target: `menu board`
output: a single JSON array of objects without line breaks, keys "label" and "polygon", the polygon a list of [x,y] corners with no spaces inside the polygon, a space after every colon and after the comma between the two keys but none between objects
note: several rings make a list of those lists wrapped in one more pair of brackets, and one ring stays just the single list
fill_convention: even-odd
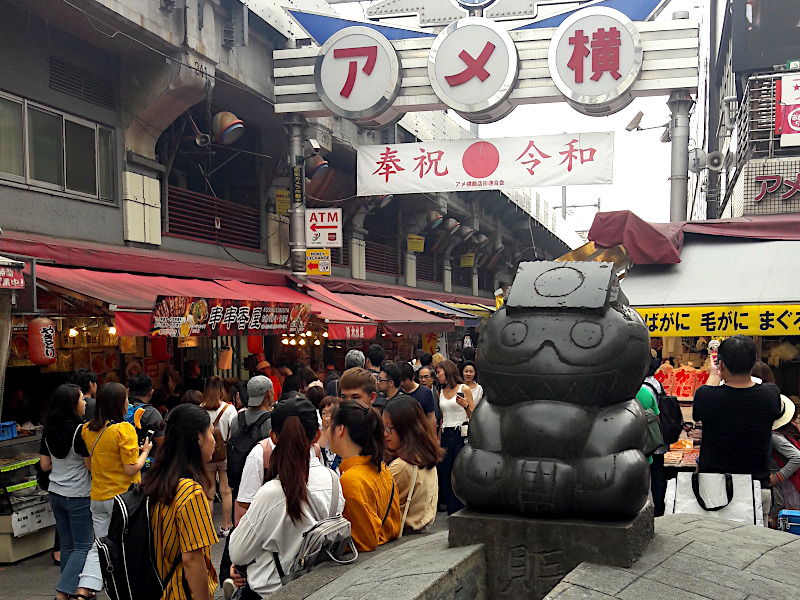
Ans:
[{"label": "menu board", "polygon": [[152,312],[150,332],[151,337],[177,337],[243,335],[298,334],[306,330],[311,309],[310,304],[298,304],[244,300],[215,299],[174,296],[159,296]]}]

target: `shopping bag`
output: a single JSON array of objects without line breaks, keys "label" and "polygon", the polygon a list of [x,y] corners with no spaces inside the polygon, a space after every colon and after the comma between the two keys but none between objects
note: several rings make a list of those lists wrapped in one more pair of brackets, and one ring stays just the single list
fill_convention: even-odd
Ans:
[{"label": "shopping bag", "polygon": [[754,481],[750,475],[741,474],[694,473],[680,472],[676,478],[668,482],[665,498],[665,514],[680,513],[701,515],[709,517],[763,526],[763,518],[760,481]]}]

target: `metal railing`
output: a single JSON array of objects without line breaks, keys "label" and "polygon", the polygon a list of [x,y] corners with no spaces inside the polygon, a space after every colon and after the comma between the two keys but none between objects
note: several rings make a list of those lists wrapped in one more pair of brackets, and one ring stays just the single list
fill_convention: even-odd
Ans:
[{"label": "metal railing", "polygon": [[173,186],[168,187],[168,197],[169,232],[165,235],[206,242],[221,244],[226,246],[257,250],[261,250],[261,218],[258,210],[235,203]]},{"label": "metal railing", "polygon": [[472,289],[472,267],[466,267],[454,266],[452,270],[452,284],[455,286]]},{"label": "metal railing", "polygon": [[398,252],[396,248],[371,241],[365,241],[365,270],[369,272],[384,274],[396,277],[401,276],[400,262],[398,259]]},{"label": "metal railing", "polygon": [[350,238],[346,235],[342,235],[342,248],[331,248],[331,258],[332,264],[343,267],[350,267]]},{"label": "metal railing", "polygon": [[442,283],[444,279],[444,271],[442,259],[440,256],[421,254],[417,254],[416,261],[416,276],[418,280],[436,283]]}]

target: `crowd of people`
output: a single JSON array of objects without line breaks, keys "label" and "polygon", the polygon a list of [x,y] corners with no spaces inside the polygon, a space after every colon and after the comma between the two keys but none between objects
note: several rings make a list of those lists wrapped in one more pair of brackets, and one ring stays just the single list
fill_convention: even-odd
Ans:
[{"label": "crowd of people", "polygon": [[[180,397],[172,396],[156,404],[153,382],[146,374],[131,377],[127,387],[116,382],[99,385],[95,374],[85,370],[75,373],[74,383],[58,386],[45,410],[39,467],[49,475],[49,494],[59,540],[61,574],[56,585],[56,598],[91,600],[104,587],[96,540],[108,534],[116,497],[137,483],[150,500],[154,565],[164,585],[164,600],[211,599],[221,580],[226,598],[261,599],[282,586],[281,564],[290,564],[299,550],[305,532],[331,507],[349,522],[353,545],[358,552],[368,552],[395,538],[429,529],[439,511],[453,512],[461,507],[449,484],[454,459],[466,442],[468,420],[482,394],[473,350],[459,366],[440,355],[420,354],[412,363],[387,361],[382,346],[374,344],[365,352],[350,350],[342,374],[330,368],[319,374],[305,365],[272,367],[268,361],[259,362],[255,377],[230,385],[215,375],[204,380],[190,363]],[[225,547],[219,571],[211,564],[211,547],[224,537]],[[215,529],[212,519],[215,498],[221,500],[221,525]]]}]

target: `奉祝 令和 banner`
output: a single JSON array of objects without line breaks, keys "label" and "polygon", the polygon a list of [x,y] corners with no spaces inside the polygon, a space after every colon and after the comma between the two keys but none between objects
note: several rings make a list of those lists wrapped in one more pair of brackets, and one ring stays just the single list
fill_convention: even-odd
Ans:
[{"label": "\u5949\u795d \u4ee4\u548c banner", "polygon": [[613,132],[549,135],[484,140],[424,141],[406,144],[359,146],[357,160],[357,195],[449,191],[468,191],[474,189],[529,188],[533,187],[596,184],[611,184],[613,176]]}]

